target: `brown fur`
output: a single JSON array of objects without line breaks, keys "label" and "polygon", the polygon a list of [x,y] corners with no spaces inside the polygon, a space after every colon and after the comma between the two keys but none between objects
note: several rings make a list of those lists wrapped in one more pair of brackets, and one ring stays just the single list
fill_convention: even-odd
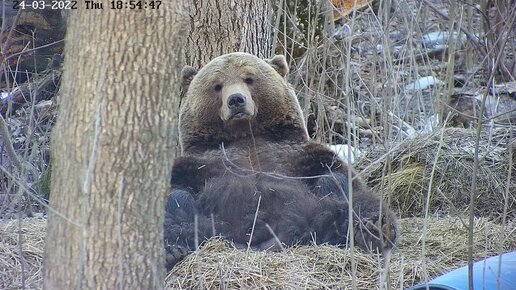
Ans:
[{"label": "brown fur", "polygon": [[480,111],[481,101],[477,100],[474,96],[466,94],[455,94],[450,97],[448,104],[444,108],[443,116],[442,121],[447,121],[446,126],[458,127],[469,128],[477,122],[479,113]]},{"label": "brown fur", "polygon": [[[198,218],[198,236],[201,241],[216,235],[223,236],[231,240],[238,246],[248,245],[255,249],[281,249],[279,242],[287,245],[317,243],[328,243],[338,245],[346,245],[351,237],[363,249],[391,249],[397,237],[395,218],[388,208],[357,178],[354,171],[325,146],[309,141],[299,104],[294,93],[283,77],[289,71],[284,58],[280,56],[265,61],[245,53],[235,53],[218,57],[201,69],[190,81],[186,80],[185,94],[180,117],[180,133],[183,156],[175,160],[171,181],[173,189],[167,205],[165,232],[169,267],[173,266],[190,250],[194,249],[194,215]],[[349,178],[351,178],[355,236],[348,237],[348,220]],[[185,78],[192,78],[192,70],[187,68]],[[236,108],[230,104],[236,100],[241,102]]]},{"label": "brown fur", "polygon": [[[233,53],[216,58],[198,72],[187,88],[182,89],[187,91],[180,114],[180,132],[181,146],[184,153],[203,152],[207,149],[218,149],[223,141],[227,145],[232,141],[249,137],[249,126],[255,135],[262,135],[270,141],[284,141],[291,140],[298,143],[307,141],[308,137],[301,110],[294,92],[290,86],[281,75],[289,71],[284,57],[277,56],[270,60],[262,60],[246,53]],[[254,106],[249,109],[253,114],[247,118],[236,120],[224,120],[219,112],[227,110],[226,104],[229,92],[241,91]],[[188,70],[187,78],[191,78],[191,70]],[[252,84],[246,83],[246,79],[252,79]],[[216,90],[217,86],[221,86],[221,91]]]}]

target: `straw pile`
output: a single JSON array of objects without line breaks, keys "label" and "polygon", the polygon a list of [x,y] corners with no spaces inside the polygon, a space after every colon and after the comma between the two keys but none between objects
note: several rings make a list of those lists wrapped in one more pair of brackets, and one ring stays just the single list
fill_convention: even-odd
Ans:
[{"label": "straw pile", "polygon": [[46,232],[46,219],[40,218],[28,218],[20,220],[0,220],[0,289],[41,289],[42,275],[42,260],[44,248],[44,240]]},{"label": "straw pile", "polygon": [[[195,254],[191,255],[170,272],[167,278],[167,289],[271,289],[350,289],[353,278],[351,263],[352,251],[331,246],[306,246],[290,248],[281,253],[256,252],[234,249],[229,243],[216,239],[208,242]],[[389,277],[388,283],[399,289],[401,285],[408,286],[465,264],[467,259],[467,230],[458,217],[428,219],[426,231],[423,230],[425,220],[420,218],[402,219],[400,223],[401,235],[398,247],[392,254],[389,265],[390,274],[386,276],[382,269],[384,260],[376,256],[355,251],[356,279],[358,289],[377,289],[382,281]],[[0,289],[21,289],[24,278],[26,289],[41,289],[42,259],[46,220],[39,218],[22,219],[20,224],[15,220],[0,220]],[[505,228],[480,217],[475,223],[475,240],[474,251],[476,260],[502,252],[516,249],[516,235],[514,224],[508,224]],[[425,239],[426,254],[422,255],[422,243]],[[22,274],[22,264],[25,270]],[[20,251],[20,237],[22,242]]]},{"label": "straw pile", "polygon": [[[426,202],[432,171],[435,165],[434,175],[430,198],[430,212],[457,215],[463,215],[468,209],[473,170],[476,134],[473,130],[454,128],[447,128],[405,140],[397,145],[387,154],[385,149],[372,151],[362,158],[355,164],[356,168],[366,176],[369,185],[378,192],[382,192],[385,198],[390,200],[393,207],[397,209],[402,217],[420,216],[424,215]],[[509,129],[494,129],[490,132],[483,132],[479,140],[479,154],[480,158],[477,177],[476,206],[475,211],[476,215],[494,218],[500,218],[506,208],[508,218],[516,217],[516,145]],[[511,177],[509,182],[509,168],[510,152],[509,147],[512,151],[512,168]]]},{"label": "straw pile", "polygon": [[[212,240],[174,269],[167,278],[168,289],[199,289],[203,288],[216,289],[350,289],[353,281],[351,262],[352,252],[348,249],[341,249],[331,246],[305,246],[288,249],[283,253],[249,252],[233,249],[229,244],[219,240]],[[425,243],[426,255],[422,255],[423,228],[424,220],[419,218],[400,220],[401,237],[398,247],[392,254],[388,268],[390,272],[388,282],[395,289],[400,289],[401,285],[407,287],[429,278],[466,264],[467,258],[467,231],[459,218],[434,218],[427,220]],[[474,251],[476,260],[516,248],[516,232],[503,230],[501,226],[496,225],[480,217],[475,224],[475,240]],[[356,266],[356,281],[358,289],[378,289],[385,278],[382,267],[385,261],[373,255],[356,251],[354,255]]]}]

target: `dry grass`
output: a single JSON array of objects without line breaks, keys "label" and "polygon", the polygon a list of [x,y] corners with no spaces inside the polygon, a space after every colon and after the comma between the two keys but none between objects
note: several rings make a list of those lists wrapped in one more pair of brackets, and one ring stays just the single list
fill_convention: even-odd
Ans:
[{"label": "dry grass", "polygon": [[[432,167],[436,157],[442,133],[442,146],[436,164],[436,173],[434,177],[431,195],[430,212],[439,212],[447,214],[460,215],[465,214],[469,200],[469,190],[471,186],[474,161],[474,147],[476,136],[475,132],[471,130],[455,128],[447,128],[426,134],[422,134],[412,139],[407,139],[399,144],[385,157],[386,150],[379,149],[369,153],[355,165],[359,170],[366,168],[363,173],[367,176],[369,185],[390,198],[402,217],[420,216],[424,214],[425,202],[429,186]],[[511,139],[509,130],[500,128],[489,132],[483,133],[480,138],[479,157],[479,173],[477,179],[477,193],[475,213],[479,216],[498,218],[503,214],[505,199],[508,199],[508,217],[516,217],[516,171],[513,167],[511,181],[508,185],[509,164],[509,151]],[[510,196],[504,196],[507,191]],[[390,167],[390,175],[387,163]]]},{"label": "dry grass", "polygon": [[[234,249],[229,243],[221,240],[211,240],[202,247],[197,254],[193,254],[175,268],[167,277],[167,289],[323,289],[350,288],[353,278],[350,259],[354,253],[357,266],[355,280],[359,289],[377,289],[383,279],[382,265],[384,261],[377,256],[330,246],[303,246],[291,248],[281,253],[246,251]],[[392,253],[389,268],[390,285],[397,289],[408,286],[465,264],[467,260],[467,230],[458,217],[432,218],[428,220],[426,247],[427,251],[425,258],[421,252],[422,234],[424,220],[419,218],[404,219],[400,221],[401,234],[398,248]],[[46,220],[39,218],[30,218],[21,220],[21,232],[17,220],[0,221],[0,289],[21,289],[23,277],[28,290],[41,288],[42,259]],[[502,252],[516,249],[516,233],[513,225],[504,229],[482,217],[475,222],[475,240],[474,251],[476,260]],[[20,232],[22,241],[22,254],[18,242],[19,237]],[[26,270],[22,275],[22,264]]]},{"label": "dry grass", "polygon": [[[192,255],[171,272],[167,278],[168,289],[195,289],[199,288],[224,289],[350,289],[353,279],[350,259],[352,252],[348,249],[342,249],[332,246],[305,246],[288,249],[285,253],[249,252],[234,249],[229,244],[219,240],[213,240],[206,244],[196,255]],[[390,268],[390,286],[396,289],[413,285],[428,278],[466,264],[467,258],[467,230],[458,218],[433,218],[428,220],[427,235],[427,253],[424,259],[420,250],[424,219],[412,218],[400,220],[401,237],[398,247],[391,255]],[[516,249],[516,232],[506,232],[499,226],[482,218],[475,221],[475,260],[503,252]],[[354,252],[357,266],[355,280],[359,289],[379,289],[383,273],[382,265],[384,261],[373,255],[358,252]]]},{"label": "dry grass", "polygon": [[46,219],[40,218],[29,218],[21,220],[0,220],[0,289],[40,289],[42,276],[41,274],[46,228]]}]

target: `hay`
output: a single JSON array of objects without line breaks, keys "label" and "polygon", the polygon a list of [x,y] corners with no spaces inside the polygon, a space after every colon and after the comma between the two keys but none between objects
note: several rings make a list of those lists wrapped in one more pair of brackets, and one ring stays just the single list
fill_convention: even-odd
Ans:
[{"label": "hay", "polygon": [[[260,252],[239,250],[235,249],[227,242],[215,239],[208,242],[195,254],[190,255],[186,260],[176,266],[167,278],[167,289],[215,289],[309,289],[348,289],[352,286],[351,250],[329,246],[303,246],[291,248],[281,253]],[[465,264],[467,260],[467,230],[458,217],[429,218],[426,233],[426,259],[422,254],[423,219],[418,218],[404,219],[400,221],[401,236],[397,249],[392,253],[390,261],[390,283],[394,290],[409,286]],[[46,220],[39,218],[22,219],[20,228],[17,220],[0,220],[0,289],[22,289],[22,282],[24,279],[26,289],[41,289],[42,269],[42,259],[46,226]],[[516,233],[514,224],[503,227],[480,217],[475,223],[475,236],[474,255],[476,260],[511,250],[516,250]],[[358,289],[377,289],[385,276],[382,271],[383,260],[376,256],[355,251],[354,256],[356,263],[356,281]],[[18,240],[20,236],[22,240],[22,252],[20,253]],[[22,275],[22,264],[25,270]]]},{"label": "hay", "polygon": [[[352,281],[351,258],[352,252],[348,249],[342,249],[332,246],[302,246],[288,249],[282,253],[257,252],[251,251],[247,253],[233,248],[226,242],[219,240],[211,240],[201,248],[199,252],[190,256],[169,273],[167,280],[167,289],[351,289]],[[404,219],[400,221],[401,235],[398,247],[391,255],[389,270],[390,284],[393,290],[408,287],[467,263],[467,231],[460,218],[433,218],[428,220],[426,240],[426,259],[422,254],[423,219],[419,218]],[[509,232],[484,218],[478,218],[475,224],[474,258],[477,260],[503,252],[516,249],[516,231]],[[357,267],[355,280],[359,289],[378,289],[384,276],[382,267],[383,261],[377,256],[356,251],[354,255]]]},{"label": "hay", "polygon": [[46,219],[40,218],[29,218],[20,220],[0,220],[0,289],[41,289],[42,275],[41,271],[44,246],[44,240],[46,232]]},{"label": "hay", "polygon": [[[391,200],[392,206],[397,209],[402,217],[420,216],[424,213],[426,198],[429,186],[432,169],[434,162],[436,167],[431,194],[430,212],[457,215],[463,215],[468,209],[474,160],[475,132],[467,129],[447,128],[405,140],[398,145],[385,157],[386,150],[381,149],[370,152],[358,161],[355,165],[358,170],[362,170],[369,185],[375,190],[383,193],[385,198]],[[512,162],[513,167],[511,180],[508,184],[509,166],[509,145],[512,141],[509,129],[493,129],[492,133],[484,132],[479,141],[480,159],[477,178],[477,189],[475,215],[498,219],[503,213],[504,205],[507,198],[508,217],[512,218],[516,217],[516,161]],[[442,140],[441,149],[437,160],[436,159],[442,133]],[[506,191],[510,195],[505,197]],[[516,155],[513,152],[513,161]]]}]

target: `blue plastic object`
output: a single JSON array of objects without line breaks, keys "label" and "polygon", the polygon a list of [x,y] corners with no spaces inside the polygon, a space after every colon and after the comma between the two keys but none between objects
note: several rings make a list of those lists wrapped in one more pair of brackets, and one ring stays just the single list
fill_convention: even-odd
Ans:
[{"label": "blue plastic object", "polygon": [[[511,252],[496,256],[474,263],[473,270],[473,282],[474,290],[516,290],[516,252]],[[465,266],[438,277],[428,282],[428,286],[430,290],[468,290],[468,268]],[[423,290],[427,289],[425,284],[421,284],[410,288],[407,290]]]}]

